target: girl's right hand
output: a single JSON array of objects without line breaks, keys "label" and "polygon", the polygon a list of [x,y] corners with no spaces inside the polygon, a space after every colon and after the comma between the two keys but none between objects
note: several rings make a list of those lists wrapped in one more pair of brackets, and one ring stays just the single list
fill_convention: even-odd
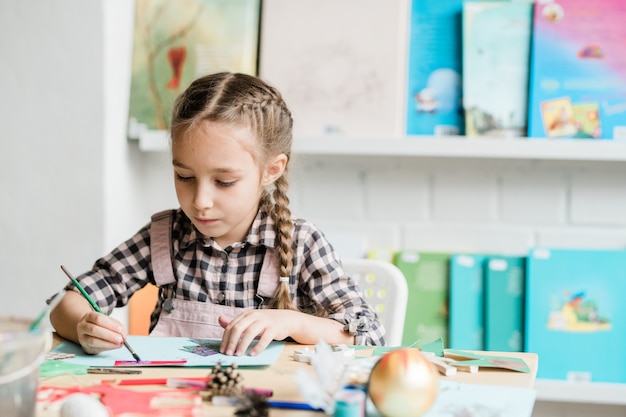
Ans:
[{"label": "girl's right hand", "polygon": [[104,351],[121,348],[127,335],[126,328],[117,320],[107,315],[92,311],[83,315],[76,326],[78,341],[85,353],[92,354],[97,354]]}]

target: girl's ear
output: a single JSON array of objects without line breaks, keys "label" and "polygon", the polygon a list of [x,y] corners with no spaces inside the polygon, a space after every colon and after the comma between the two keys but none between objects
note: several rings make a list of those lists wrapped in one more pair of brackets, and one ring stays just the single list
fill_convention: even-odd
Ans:
[{"label": "girl's ear", "polygon": [[265,170],[263,177],[263,185],[265,186],[271,184],[283,174],[287,163],[287,156],[284,154],[279,154],[270,163]]}]

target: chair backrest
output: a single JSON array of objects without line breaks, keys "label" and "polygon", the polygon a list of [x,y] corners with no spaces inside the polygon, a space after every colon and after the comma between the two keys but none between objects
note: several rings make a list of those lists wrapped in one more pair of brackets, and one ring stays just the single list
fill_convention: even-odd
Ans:
[{"label": "chair backrest", "polygon": [[402,342],[408,296],[408,286],[403,273],[394,265],[384,260],[347,258],[342,260],[343,267],[347,274],[353,278],[358,284],[363,296],[376,311],[380,318],[386,330],[386,346],[400,346]]}]

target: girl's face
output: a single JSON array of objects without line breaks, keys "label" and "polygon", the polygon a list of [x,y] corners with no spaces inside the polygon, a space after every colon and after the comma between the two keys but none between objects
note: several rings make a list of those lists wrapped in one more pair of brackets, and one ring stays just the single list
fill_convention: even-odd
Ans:
[{"label": "girl's face", "polygon": [[286,162],[286,156],[281,154],[264,169],[257,165],[250,152],[258,142],[250,128],[215,122],[205,122],[190,130],[185,137],[179,138],[173,142],[172,151],[176,194],[182,209],[201,233],[212,238],[223,248],[233,243],[243,241],[257,213],[259,201],[264,187],[282,175]]}]

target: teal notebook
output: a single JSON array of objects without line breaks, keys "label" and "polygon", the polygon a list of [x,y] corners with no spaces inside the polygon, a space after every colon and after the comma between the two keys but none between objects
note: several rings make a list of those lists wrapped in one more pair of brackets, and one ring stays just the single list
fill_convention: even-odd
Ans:
[{"label": "teal notebook", "polygon": [[449,322],[449,347],[454,349],[477,350],[484,350],[484,275],[486,259],[486,255],[466,254],[456,254],[451,257],[450,266]]},{"label": "teal notebook", "polygon": [[537,248],[531,251],[528,260],[526,324],[526,337],[525,350],[539,354],[540,362],[537,378],[614,383],[626,383],[626,308],[623,300],[626,295],[626,250],[585,250]]},{"label": "teal notebook", "polygon": [[487,262],[485,276],[485,350],[496,351],[523,351],[524,320],[525,270],[526,256],[491,256]]},{"label": "teal notebook", "polygon": [[419,341],[423,343],[430,342],[442,337],[444,346],[448,346],[448,303],[449,281],[449,268],[450,254],[444,253],[428,253],[411,250],[402,250],[397,253],[394,262],[403,273],[406,278],[409,292],[403,336],[403,345]]}]

